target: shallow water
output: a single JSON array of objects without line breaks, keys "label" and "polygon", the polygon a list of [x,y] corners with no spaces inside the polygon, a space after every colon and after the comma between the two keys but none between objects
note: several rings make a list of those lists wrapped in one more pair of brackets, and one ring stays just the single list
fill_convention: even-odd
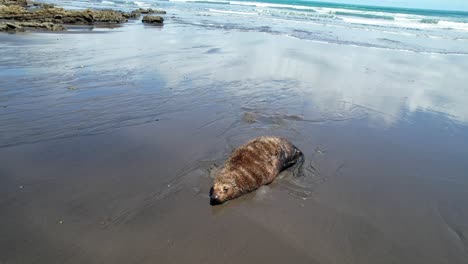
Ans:
[{"label": "shallow water", "polygon": [[[144,27],[136,21],[118,29],[101,29],[102,34],[73,33],[0,35],[0,212],[0,263],[198,263],[202,262],[339,263],[466,263],[468,256],[467,158],[468,154],[467,56],[409,52],[323,43],[264,33],[214,29],[173,22],[169,19],[164,28]],[[305,176],[297,178],[287,172],[269,186],[221,206],[211,207],[207,195],[212,182],[210,172],[226,158],[233,148],[256,136],[265,134],[285,136],[306,153]]]}]

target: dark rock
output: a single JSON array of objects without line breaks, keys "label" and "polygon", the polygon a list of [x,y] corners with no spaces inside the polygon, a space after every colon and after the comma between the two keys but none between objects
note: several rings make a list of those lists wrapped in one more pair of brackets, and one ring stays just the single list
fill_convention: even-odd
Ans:
[{"label": "dark rock", "polygon": [[140,17],[141,15],[140,11],[139,10],[135,10],[133,11],[128,13],[124,12],[122,12],[122,14],[125,18],[130,19],[136,19]]},{"label": "dark rock", "polygon": [[153,10],[151,9],[145,9],[139,8],[138,11],[142,14],[151,14]]},{"label": "dark rock", "polygon": [[141,14],[135,11],[133,11],[129,13],[122,12],[122,16],[123,16],[127,19],[135,19],[139,17],[140,15]]},{"label": "dark rock", "polygon": [[124,17],[128,18],[129,19],[135,19],[139,18],[142,14],[166,14],[166,11],[161,10],[145,9],[140,8],[128,13],[122,13]]},{"label": "dark rock", "polygon": [[110,10],[66,10],[62,8],[44,8],[32,11],[20,6],[11,5],[11,6],[0,7],[0,19],[22,21],[49,22],[59,24],[86,24],[107,23],[114,24],[126,22],[127,18],[123,16],[121,12]]},{"label": "dark rock", "polygon": [[14,31],[16,32],[20,31],[24,31],[24,29],[20,26],[15,23],[5,23],[5,31]]},{"label": "dark rock", "polygon": [[25,28],[30,28],[43,30],[54,31],[62,31],[67,29],[62,25],[60,24],[56,24],[48,22],[43,23],[31,22],[20,22],[19,25]]},{"label": "dark rock", "polygon": [[26,0],[0,0],[0,5],[8,6],[13,5],[21,6],[23,7],[27,7],[28,5],[28,1]]},{"label": "dark rock", "polygon": [[121,12],[116,11],[112,10],[89,10],[91,11],[91,15],[94,23],[98,22],[99,23],[123,23],[128,21],[128,19],[123,16]]},{"label": "dark rock", "polygon": [[4,22],[0,23],[0,32],[20,32],[25,30],[20,26],[13,23],[7,23]]},{"label": "dark rock", "polygon": [[158,16],[144,16],[142,20],[143,23],[154,24],[163,24],[164,19],[162,17]]},{"label": "dark rock", "polygon": [[41,23],[37,22],[0,22],[0,31],[15,32],[21,32],[26,30],[24,29],[35,29],[39,30],[56,31],[62,31],[66,29],[63,25],[50,23],[50,22]]},{"label": "dark rock", "polygon": [[31,6],[41,8],[51,8],[56,7],[52,4],[42,3],[35,2],[31,2],[30,4],[29,2],[29,6]]},{"label": "dark rock", "polygon": [[150,8],[149,9],[145,9],[139,8],[141,9],[137,9],[139,10],[141,14],[166,14],[166,11],[160,10],[154,10]]}]

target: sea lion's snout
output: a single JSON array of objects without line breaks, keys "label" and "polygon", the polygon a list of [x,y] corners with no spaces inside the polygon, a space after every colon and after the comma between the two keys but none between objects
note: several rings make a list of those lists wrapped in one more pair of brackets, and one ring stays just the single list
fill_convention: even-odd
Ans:
[{"label": "sea lion's snout", "polygon": [[214,193],[214,189],[213,186],[210,190],[209,196],[210,194],[210,205],[218,205],[222,203],[220,200],[218,195]]},{"label": "sea lion's snout", "polygon": [[222,203],[219,199],[219,197],[215,196],[211,196],[210,199],[210,205],[218,205]]},{"label": "sea lion's snout", "polygon": [[233,197],[234,193],[234,189],[231,184],[225,183],[215,183],[213,187],[210,190],[210,204],[213,205],[217,205],[229,200]]}]

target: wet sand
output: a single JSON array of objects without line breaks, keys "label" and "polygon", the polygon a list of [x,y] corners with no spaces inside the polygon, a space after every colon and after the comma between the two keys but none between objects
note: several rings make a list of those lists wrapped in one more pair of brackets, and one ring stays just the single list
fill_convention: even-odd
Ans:
[{"label": "wet sand", "polygon": [[[103,34],[72,33],[0,35],[0,263],[254,263],[464,263],[468,262],[468,163],[468,114],[465,70],[468,66],[465,56],[426,54],[320,43],[260,33],[213,30],[168,23],[162,29],[131,23],[119,29],[102,29]],[[265,134],[285,136],[306,153],[305,177],[295,178],[286,172],[271,185],[216,208],[209,205],[210,171],[214,164],[220,165],[233,148],[256,136]]]}]

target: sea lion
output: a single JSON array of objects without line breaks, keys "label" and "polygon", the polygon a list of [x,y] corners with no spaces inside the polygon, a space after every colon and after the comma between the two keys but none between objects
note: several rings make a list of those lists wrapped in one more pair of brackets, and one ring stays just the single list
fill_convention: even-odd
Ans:
[{"label": "sea lion", "polygon": [[287,140],[279,137],[269,136],[262,136],[251,140],[245,144],[236,149],[225,162],[218,172],[216,173],[213,186],[210,191],[210,204],[215,205],[238,197],[244,194],[251,192],[264,185],[271,183],[281,171],[303,160],[303,154],[299,149]]}]

